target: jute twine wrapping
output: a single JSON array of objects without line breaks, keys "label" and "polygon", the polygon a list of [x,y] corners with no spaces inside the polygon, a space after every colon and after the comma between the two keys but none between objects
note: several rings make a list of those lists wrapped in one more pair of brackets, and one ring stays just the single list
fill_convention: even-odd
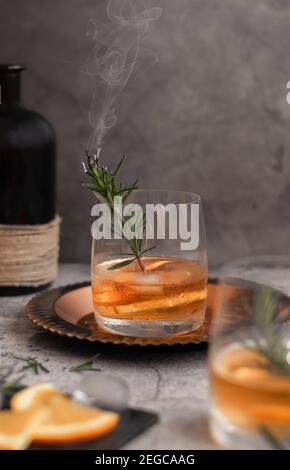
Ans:
[{"label": "jute twine wrapping", "polygon": [[46,224],[34,225],[4,225],[0,224],[0,286],[20,286],[35,287],[46,284],[54,280],[57,275],[59,247],[59,237],[60,217],[56,216],[53,220]]}]

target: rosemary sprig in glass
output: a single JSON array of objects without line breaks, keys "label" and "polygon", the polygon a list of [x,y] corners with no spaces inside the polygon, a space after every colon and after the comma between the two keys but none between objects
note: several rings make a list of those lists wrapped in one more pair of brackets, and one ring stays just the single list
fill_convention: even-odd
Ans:
[{"label": "rosemary sprig in glass", "polygon": [[[97,154],[90,154],[86,151],[87,159],[87,163],[83,163],[85,173],[89,181],[82,182],[82,186],[90,189],[99,201],[108,205],[111,211],[113,222],[114,218],[114,198],[118,196],[121,200],[121,204],[124,204],[132,192],[138,188],[139,177],[133,183],[128,185],[117,181],[117,177],[125,159],[125,155],[122,157],[115,170],[110,172],[107,167],[101,165],[99,157],[101,149],[99,147]],[[144,267],[142,261],[142,256],[147,252],[155,248],[154,246],[145,250],[142,249],[143,243],[143,237],[140,238],[136,235],[131,239],[126,238],[123,227],[127,219],[124,216],[121,222],[121,227],[118,227],[121,238],[125,240],[129,246],[133,257],[112,265],[107,269],[114,270],[130,264],[136,260],[141,270],[144,271]],[[146,219],[143,216],[143,221],[139,221],[142,225],[142,231],[144,236]],[[111,227],[113,231],[117,229],[112,222]]]},{"label": "rosemary sprig in glass", "polygon": [[279,437],[275,436],[273,432],[266,426],[262,425],[259,429],[260,434],[261,434],[271,449],[276,450],[290,450],[290,444],[288,440],[286,439],[280,439]]},{"label": "rosemary sprig in glass", "polygon": [[[290,365],[288,362],[289,354],[289,350],[281,333],[283,318],[281,309],[279,304],[281,304],[280,295],[272,289],[268,287],[260,287],[254,294],[250,302],[247,295],[242,295],[239,302],[243,308],[246,315],[246,319],[251,321],[254,326],[250,337],[251,343],[247,342],[247,346],[256,351],[267,360],[263,366],[257,363],[257,367],[264,367],[274,374],[288,376],[290,375]],[[257,430],[271,449],[280,450],[290,450],[290,442],[286,439],[282,439],[276,435],[269,425],[269,423],[265,423],[260,425]],[[243,336],[240,341],[244,341]]]},{"label": "rosemary sprig in glass", "polygon": [[248,316],[254,324],[258,333],[258,335],[252,338],[254,342],[254,348],[267,359],[269,366],[273,372],[286,375],[290,375],[290,365],[287,361],[289,350],[285,342],[281,336],[281,321],[279,318],[278,301],[278,295],[270,288],[260,288],[254,295],[254,299],[251,305],[246,297],[242,297],[242,304]]}]

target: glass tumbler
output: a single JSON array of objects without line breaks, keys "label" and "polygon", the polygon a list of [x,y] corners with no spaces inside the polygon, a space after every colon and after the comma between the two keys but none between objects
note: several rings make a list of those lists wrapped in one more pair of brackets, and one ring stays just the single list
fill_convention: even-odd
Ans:
[{"label": "glass tumbler", "polygon": [[167,336],[185,333],[199,328],[204,321],[207,290],[207,255],[205,230],[200,196],[194,193],[153,190],[137,190],[132,193],[126,204],[116,204],[110,208],[95,206],[93,213],[96,217],[92,230],[93,240],[92,247],[91,272],[92,294],[96,321],[103,329],[113,333],[131,336]]},{"label": "glass tumbler", "polygon": [[289,449],[290,443],[290,303],[288,295],[290,284],[290,260],[282,257],[258,256],[237,261],[221,270],[218,286],[218,307],[212,325],[209,361],[209,367],[211,391],[210,416],[210,429],[213,439],[223,447],[231,449]]}]

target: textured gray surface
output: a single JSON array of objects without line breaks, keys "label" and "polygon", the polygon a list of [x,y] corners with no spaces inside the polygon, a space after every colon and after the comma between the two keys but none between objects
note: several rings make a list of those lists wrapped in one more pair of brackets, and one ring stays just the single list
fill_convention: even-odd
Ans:
[{"label": "textured gray surface", "polygon": [[[135,348],[93,344],[64,338],[46,333],[34,326],[25,315],[25,305],[29,297],[0,298],[0,357],[1,365],[15,363],[8,354],[35,355],[50,369],[50,373],[36,376],[31,372],[27,372],[23,381],[28,384],[43,381],[50,381],[65,390],[71,390],[80,379],[79,374],[69,372],[67,368],[78,364],[97,352],[102,353],[97,363],[103,372],[122,378],[127,382],[130,392],[130,405],[150,410],[154,410],[159,414],[160,422],[138,438],[130,442],[126,448],[135,449],[204,449],[212,447],[207,431],[208,384],[206,362],[206,351],[195,347]],[[63,285],[88,279],[88,265],[65,264],[61,266],[60,273],[56,285]]]},{"label": "textured gray surface", "polygon": [[[124,151],[128,154],[127,172],[129,177],[142,176],[142,186],[183,189],[199,192],[204,198],[209,247],[210,263],[215,265],[236,256],[254,252],[289,251],[289,209],[290,187],[289,177],[290,107],[286,102],[286,84],[290,77],[290,3],[280,0],[156,0],[164,9],[163,15],[143,44],[156,52],[160,60],[152,68],[132,78],[117,104],[118,123],[108,135],[104,152],[108,161],[115,162]],[[2,0],[4,12],[0,18],[0,61],[24,61],[29,67],[25,80],[25,102],[48,117],[57,129],[59,148],[59,166],[58,189],[59,211],[63,217],[62,256],[64,260],[87,260],[89,256],[90,206],[93,198],[78,186],[82,175],[80,162],[90,132],[87,117],[89,90],[85,79],[80,70],[91,46],[85,35],[88,18],[100,19],[106,0],[71,0],[67,2],[52,0]]]}]

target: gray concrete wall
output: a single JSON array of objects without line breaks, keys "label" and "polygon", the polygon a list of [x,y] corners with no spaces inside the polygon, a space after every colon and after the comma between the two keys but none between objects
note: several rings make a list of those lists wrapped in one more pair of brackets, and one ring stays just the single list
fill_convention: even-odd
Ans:
[{"label": "gray concrete wall", "polygon": [[[165,11],[143,44],[157,53],[160,61],[151,68],[133,77],[117,103],[118,123],[108,135],[103,153],[106,159],[114,164],[124,152],[128,155],[127,170],[128,179],[142,175],[142,188],[153,187],[182,189],[198,192],[203,196],[207,227],[210,262],[214,265],[247,253],[290,252],[290,180],[289,176],[290,124],[290,107],[286,102],[286,84],[290,77],[290,2],[281,0],[157,0]],[[23,101],[46,116],[53,123],[58,135],[58,208],[63,218],[62,237],[62,259],[76,261],[90,259],[90,209],[93,198],[78,185],[82,175],[81,162],[90,132],[87,116],[89,90],[80,70],[91,46],[85,34],[88,18],[100,18],[106,4],[105,0],[1,0],[0,31],[0,61],[22,61],[29,67],[24,82]]]}]

